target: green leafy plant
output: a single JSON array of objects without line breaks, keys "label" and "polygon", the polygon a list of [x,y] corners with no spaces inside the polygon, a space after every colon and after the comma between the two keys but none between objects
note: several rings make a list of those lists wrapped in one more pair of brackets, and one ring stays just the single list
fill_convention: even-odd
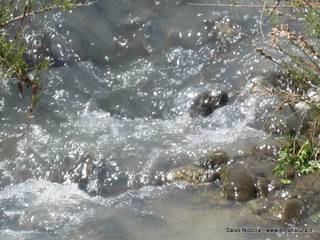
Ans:
[{"label": "green leafy plant", "polygon": [[317,9],[311,9],[307,14],[305,20],[305,28],[310,37],[315,37],[319,38],[320,36],[320,11]]},{"label": "green leafy plant", "polygon": [[[73,0],[55,0],[47,1],[39,5],[35,0],[11,0],[4,3],[0,3],[0,69],[4,78],[14,78],[19,80],[18,87],[19,94],[22,95],[25,87],[31,88],[31,99],[28,113],[29,119],[32,115],[32,112],[34,107],[38,101],[39,97],[40,83],[40,74],[47,69],[49,65],[48,61],[44,59],[36,64],[30,64],[25,60],[26,46],[23,36],[23,31],[26,25],[26,19],[32,16],[43,13],[47,11],[58,10],[68,10],[80,6],[84,6],[84,4],[80,4]],[[13,26],[15,30],[14,34],[10,34],[6,31],[8,27],[12,27]],[[32,70],[34,77],[31,79],[28,75]]]},{"label": "green leafy plant", "polygon": [[283,185],[287,185],[291,184],[291,180],[289,179],[281,179],[280,181]]},{"label": "green leafy plant", "polygon": [[313,160],[315,156],[315,150],[310,141],[306,140],[300,144],[294,138],[290,138],[288,143],[282,147],[278,153],[277,160],[277,164],[275,168],[274,167],[274,172],[281,176],[285,176],[285,170],[287,166],[294,166],[295,170],[298,175],[302,175],[312,173],[319,170],[319,165],[317,160]]},{"label": "green leafy plant", "polygon": [[[320,92],[320,49],[319,45],[320,35],[320,3],[309,0],[292,0],[291,5],[295,10],[293,18],[296,24],[303,27],[302,31],[297,33],[291,29],[289,25],[282,24],[281,21],[277,22],[270,32],[268,41],[263,43],[264,47],[256,48],[257,53],[278,65],[284,76],[280,81],[280,85],[267,90],[267,92],[279,96],[281,101],[282,106],[288,105],[295,113],[299,111],[295,109],[296,103],[303,103],[308,108],[306,120],[301,120],[300,125],[293,136],[287,136],[287,139],[278,153],[276,166],[273,171],[282,177],[286,177],[286,168],[293,167],[297,175],[302,175],[316,172],[320,172],[319,154],[320,150],[319,136],[320,108],[320,99],[318,96]],[[280,181],[284,184],[291,184],[290,179],[284,178]],[[277,53],[277,58],[273,56]]]}]

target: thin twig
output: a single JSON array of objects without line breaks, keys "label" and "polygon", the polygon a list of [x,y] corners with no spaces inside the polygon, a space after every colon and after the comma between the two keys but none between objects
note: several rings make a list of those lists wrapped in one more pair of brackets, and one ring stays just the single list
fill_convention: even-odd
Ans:
[{"label": "thin twig", "polygon": [[[212,3],[195,3],[187,2],[186,4],[193,6],[204,6],[221,7],[244,7],[257,8],[261,8],[261,5],[257,4],[230,4]],[[278,6],[278,8],[286,8],[293,9],[297,8],[295,6],[287,5],[281,5],[283,6]],[[315,3],[311,5],[314,8],[320,8],[320,3]],[[268,8],[272,8],[275,6],[271,5],[267,5],[264,7]]]},{"label": "thin twig", "polygon": [[269,20],[272,15],[273,14],[274,14],[279,6],[279,5],[281,1],[282,0],[276,0],[276,4],[275,5],[270,11],[269,16],[265,19],[264,23],[265,23]]},{"label": "thin twig", "polygon": [[21,35],[22,30],[24,25],[24,21],[26,17],[26,15],[30,9],[31,2],[29,1],[28,0],[25,4],[22,16],[20,22],[15,38],[15,40],[18,40]]},{"label": "thin twig", "polygon": [[[12,18],[7,21],[0,24],[0,28],[6,27],[8,25],[12,23],[20,20],[24,18],[24,17],[28,17],[39,14],[53,10],[63,9],[61,8],[65,7],[60,5],[58,6],[50,6],[46,7],[23,14]],[[84,4],[78,3],[80,4],[75,4],[72,6],[77,7],[81,7],[88,6],[91,4],[89,3]]]},{"label": "thin twig", "polygon": [[267,0],[264,0],[264,1],[261,12],[260,19],[260,24],[259,22],[260,27],[260,31],[263,39],[265,38],[263,30],[263,23],[262,19],[263,21],[263,16],[265,8],[266,8],[266,4]]},{"label": "thin twig", "polygon": [[302,59],[303,63],[307,65],[312,68],[312,69],[316,71],[320,74],[320,67],[318,65],[319,63],[314,60],[310,55],[310,54],[307,53],[304,48],[300,47],[297,43],[294,43],[295,46],[303,52],[304,56],[305,56],[309,59],[312,64],[308,63]]}]

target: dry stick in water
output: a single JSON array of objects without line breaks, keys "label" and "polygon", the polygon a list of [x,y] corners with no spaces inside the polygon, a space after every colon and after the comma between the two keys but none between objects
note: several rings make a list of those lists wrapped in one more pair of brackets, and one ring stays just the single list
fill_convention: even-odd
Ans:
[{"label": "dry stick in water", "polygon": [[[261,5],[257,4],[231,4],[213,3],[195,3],[187,2],[188,5],[195,6],[204,6],[221,7],[244,7],[257,8],[261,8]],[[293,6],[287,5],[284,5],[276,7],[279,8],[291,8],[293,9],[297,7]],[[320,3],[313,3],[309,5],[312,6],[314,8],[320,8]],[[270,5],[266,5],[265,8],[274,8],[274,6]]]},{"label": "dry stick in water", "polygon": [[260,26],[260,31],[263,39],[265,38],[263,30],[263,17],[264,11],[266,7],[266,4],[267,0],[264,0],[264,1],[261,12],[260,19],[260,24],[259,22]]},{"label": "dry stick in water", "polygon": [[20,22],[15,38],[15,40],[18,40],[20,38],[22,30],[23,30],[24,23],[25,17],[26,19],[26,15],[31,9],[31,3],[32,2],[28,1],[25,6],[23,12],[24,13],[20,16],[22,16],[20,20]]},{"label": "dry stick in water", "polygon": [[[35,15],[50,11],[54,10],[58,10],[63,8],[63,6],[59,6],[61,5],[57,6],[52,6],[46,7],[36,10],[29,12],[27,12],[23,14],[12,18],[7,21],[0,24],[0,28],[1,28],[5,27],[11,23],[18,21],[26,17],[34,16]],[[74,4],[73,7],[81,7],[88,6],[92,3],[88,3],[84,4]]]}]

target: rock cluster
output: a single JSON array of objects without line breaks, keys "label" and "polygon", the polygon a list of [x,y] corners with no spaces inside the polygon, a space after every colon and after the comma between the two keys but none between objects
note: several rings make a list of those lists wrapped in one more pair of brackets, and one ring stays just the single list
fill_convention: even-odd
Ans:
[{"label": "rock cluster", "polygon": [[[297,177],[292,171],[288,171],[287,178],[291,177],[292,184],[288,186],[281,183],[281,179],[276,177],[272,172],[274,165],[273,156],[273,151],[266,151],[273,148],[265,147],[254,148],[252,154],[248,155],[231,157],[224,151],[213,151],[204,156],[199,158],[195,163],[189,164],[175,168],[169,170],[161,176],[161,184],[168,184],[181,181],[186,182],[196,187],[198,184],[209,184],[220,187],[223,195],[227,200],[232,201],[247,202],[253,214],[260,216],[264,219],[275,219],[286,224],[296,224],[304,218],[313,214],[320,210],[320,176],[315,174]],[[83,157],[83,161],[73,170],[66,174],[67,179],[78,184],[79,188],[91,195],[99,194],[105,196],[111,193],[120,193],[127,190],[128,184],[128,177],[124,174],[119,173],[116,179],[112,180],[112,166],[108,166],[104,164],[96,166],[92,157]],[[151,180],[148,184],[152,184]],[[136,187],[142,186],[138,184]]]},{"label": "rock cluster", "polygon": [[[253,156],[235,157],[232,159],[223,151],[216,151],[198,159],[195,164],[182,167],[168,171],[167,178],[168,182],[177,181],[185,181],[193,185],[196,184],[210,183],[214,182],[221,187],[222,192],[226,199],[234,201],[248,202],[252,213],[268,219],[274,219],[282,222],[286,224],[297,224],[306,217],[320,211],[320,204],[318,200],[320,196],[320,176],[315,174],[311,175],[297,177],[293,171],[288,171],[288,177],[292,178],[292,183],[289,187],[281,183],[281,179],[271,173],[274,166],[268,168],[263,166],[266,164],[273,165],[271,158],[273,156],[271,152],[264,156],[254,148]],[[255,168],[250,161],[259,162],[262,166],[259,168]],[[267,151],[264,147],[261,151]],[[261,168],[266,171],[261,172]]]}]

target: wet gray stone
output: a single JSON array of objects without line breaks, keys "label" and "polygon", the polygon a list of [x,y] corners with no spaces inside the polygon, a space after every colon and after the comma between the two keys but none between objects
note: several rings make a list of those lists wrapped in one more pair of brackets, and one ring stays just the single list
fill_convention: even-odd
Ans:
[{"label": "wet gray stone", "polygon": [[254,181],[252,177],[247,171],[244,167],[239,164],[237,164],[233,166],[227,166],[223,171],[221,175],[221,178],[223,183],[223,187],[224,193],[227,198],[227,199],[241,201],[247,201],[256,197],[257,195],[257,189],[256,189]]},{"label": "wet gray stone", "polygon": [[280,188],[280,186],[278,182],[272,179],[263,178],[259,178],[258,180],[257,178],[256,184],[257,192],[260,197],[265,197],[269,194],[274,192]]},{"label": "wet gray stone", "polygon": [[295,224],[302,220],[305,210],[303,201],[299,199],[286,199],[280,206],[280,207],[275,206],[274,210],[273,208],[274,213],[274,217],[285,223],[290,224]]},{"label": "wet gray stone", "polygon": [[296,186],[297,190],[304,191],[314,192],[315,193],[320,194],[320,176],[315,174],[312,174],[304,176],[298,178],[297,181]]},{"label": "wet gray stone", "polygon": [[183,181],[187,182],[191,184],[198,184],[215,181],[218,177],[217,173],[213,172],[214,171],[207,170],[201,167],[195,166],[185,166],[179,168],[173,169],[166,174],[166,179],[168,182]]},{"label": "wet gray stone", "polygon": [[258,198],[260,199],[253,200],[250,204],[249,206],[252,213],[260,216],[268,212],[270,209],[272,205],[272,204],[269,199],[265,198]]},{"label": "wet gray stone", "polygon": [[258,192],[259,195],[262,196],[267,196],[269,192],[269,182],[268,180],[264,178],[261,178],[257,180],[256,185]]},{"label": "wet gray stone", "polygon": [[267,144],[259,144],[261,145],[257,145],[252,148],[252,155],[256,157],[257,158],[262,159],[271,158],[275,158],[277,153],[279,149],[279,147],[275,145]]},{"label": "wet gray stone", "polygon": [[214,169],[226,164],[230,161],[230,157],[229,156],[226,152],[222,151],[214,151],[203,157],[199,158],[195,164],[195,165],[208,169]]},{"label": "wet gray stone", "polygon": [[228,98],[228,93],[222,91],[214,95],[213,94],[209,92],[205,92],[199,95],[194,99],[192,104],[190,107],[190,115],[192,118],[200,116],[206,117],[210,115],[215,110],[227,104],[228,102],[229,96]]}]

